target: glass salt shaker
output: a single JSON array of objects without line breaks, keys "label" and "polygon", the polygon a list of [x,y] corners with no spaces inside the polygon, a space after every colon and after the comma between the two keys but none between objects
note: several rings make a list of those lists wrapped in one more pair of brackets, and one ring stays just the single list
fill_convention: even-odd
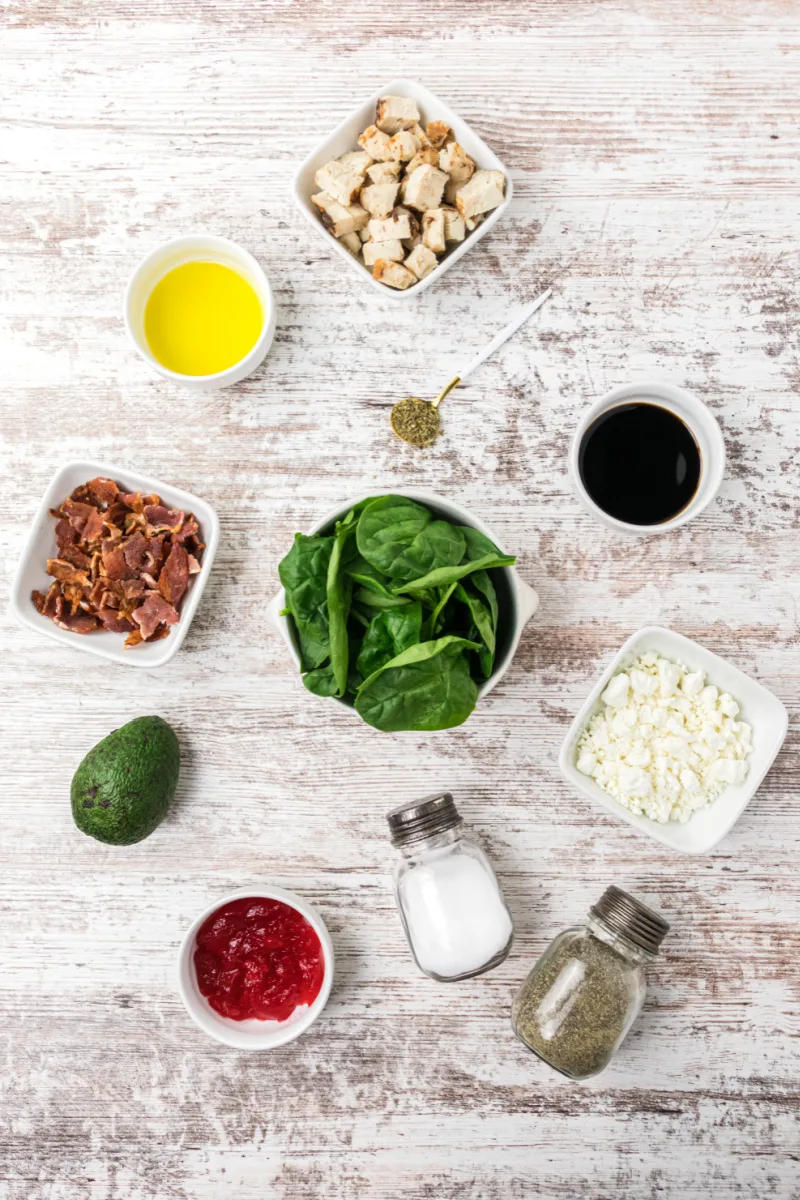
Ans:
[{"label": "glass salt shaker", "polygon": [[393,841],[401,857],[394,871],[395,898],[415,962],[425,974],[439,981],[454,981],[478,975],[500,964],[508,954],[513,940],[513,924],[491,864],[475,839],[466,829],[450,793],[440,793],[403,806],[386,815]]},{"label": "glass salt shaker", "polygon": [[586,924],[562,931],[539,959],[514,998],[511,1019],[515,1033],[526,1046],[556,1070],[573,1079],[584,1079],[600,1073],[609,1063],[641,1009],[646,993],[645,966],[654,959],[669,928],[667,921],[622,889],[611,886],[591,909]]}]

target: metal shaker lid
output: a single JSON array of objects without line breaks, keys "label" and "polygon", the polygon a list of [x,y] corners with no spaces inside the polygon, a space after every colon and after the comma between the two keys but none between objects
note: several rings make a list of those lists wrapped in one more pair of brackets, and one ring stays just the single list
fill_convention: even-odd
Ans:
[{"label": "metal shaker lid", "polygon": [[393,845],[400,846],[409,842],[419,840],[444,832],[461,824],[462,820],[451,793],[445,792],[430,795],[420,800],[405,804],[387,814],[387,820],[391,832]]},{"label": "metal shaker lid", "polygon": [[669,930],[670,926],[661,916],[625,891],[613,885],[607,888],[598,902],[590,908],[590,912],[614,932],[651,954],[657,953],[661,943]]}]

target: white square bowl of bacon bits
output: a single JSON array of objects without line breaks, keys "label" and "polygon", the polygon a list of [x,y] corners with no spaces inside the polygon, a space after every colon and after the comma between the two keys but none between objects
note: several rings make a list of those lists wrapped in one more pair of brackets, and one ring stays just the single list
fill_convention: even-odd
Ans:
[{"label": "white square bowl of bacon bits", "polygon": [[513,184],[502,162],[467,123],[421,83],[397,78],[363,102],[303,161],[294,178],[293,197],[297,207],[337,254],[376,290],[396,300],[419,294],[435,281],[500,220],[512,200]]},{"label": "white square bowl of bacon bits", "polygon": [[59,469],[49,484],[37,512],[12,585],[11,604],[15,616],[32,630],[109,660],[149,668],[165,665],[179,649],[200,601],[219,542],[219,520],[213,508],[198,497],[129,469],[94,462],[74,461]]}]

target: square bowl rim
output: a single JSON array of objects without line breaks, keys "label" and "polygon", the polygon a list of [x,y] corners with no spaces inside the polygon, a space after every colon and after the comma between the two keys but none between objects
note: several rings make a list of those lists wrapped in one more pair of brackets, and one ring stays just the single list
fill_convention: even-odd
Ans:
[{"label": "square bowl rim", "polygon": [[[638,832],[651,837],[672,849],[688,854],[708,854],[732,829],[754,797],[780,751],[788,730],[788,713],[782,701],[764,685],[726,659],[696,641],[665,626],[647,625],[634,632],[625,641],[602,672],[570,724],[559,751],[558,764],[563,778],[586,797],[603,808],[611,815],[631,826]],[[672,834],[670,821],[664,825],[630,812],[587,777],[583,777],[572,760],[577,739],[591,717],[602,692],[614,674],[618,672],[624,659],[643,643],[654,637],[666,638],[674,644],[678,653],[682,650],[690,654],[697,649],[742,680],[738,701],[746,705],[745,693],[757,692],[773,706],[780,719],[768,741],[763,767],[758,773],[749,772],[746,791],[737,808],[711,832],[710,836],[693,846],[681,845]],[[725,794],[721,793],[712,803],[717,804]]]},{"label": "square bowl rim", "polygon": [[[316,144],[297,167],[292,180],[292,195],[295,206],[340,257],[349,262],[351,268],[376,291],[396,302],[408,301],[419,294],[441,277],[444,272],[470,250],[505,214],[513,197],[513,180],[505,164],[478,132],[449,105],[443,101],[424,84],[409,77],[398,77],[391,80],[362,101],[327,135]],[[374,279],[366,268],[332,237],[308,207],[309,202],[301,193],[301,180],[304,174],[321,159],[324,148],[340,136],[365,108],[389,93],[391,88],[398,94],[412,94],[411,98],[418,99],[425,107],[438,106],[445,116],[455,123],[463,126],[486,154],[496,161],[497,166],[477,169],[501,169],[506,179],[506,193],[502,204],[492,211],[481,225],[445,256],[429,274],[407,289],[401,290],[391,288]]]},{"label": "square bowl rim", "polygon": [[[203,594],[218,547],[220,532],[219,518],[213,506],[201,497],[169,483],[145,474],[137,469],[86,458],[75,458],[62,463],[50,477],[32,519],[12,580],[9,605],[17,620],[35,633],[109,661],[145,669],[153,669],[164,665],[172,659],[182,644]],[[164,650],[160,655],[138,660],[129,652],[123,658],[122,643],[112,646],[104,641],[91,643],[91,637],[60,628],[50,621],[38,622],[23,599],[23,578],[42,535],[42,528],[64,477],[79,469],[88,472],[86,480],[100,475],[116,480],[131,480],[138,490],[148,489],[159,495],[171,494],[181,503],[188,502],[189,511],[198,508],[207,511],[209,528],[201,569],[181,611],[181,618],[170,637],[164,639]],[[104,634],[115,637],[110,631],[98,630],[95,635],[102,639]]]}]

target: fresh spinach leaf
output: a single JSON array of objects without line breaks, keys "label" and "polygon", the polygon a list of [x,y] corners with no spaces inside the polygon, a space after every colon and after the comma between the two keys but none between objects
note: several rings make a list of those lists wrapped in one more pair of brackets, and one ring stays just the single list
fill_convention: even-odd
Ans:
[{"label": "fresh spinach leaf", "polygon": [[475,570],[469,577],[472,586],[483,595],[489,606],[491,615],[493,628],[496,634],[499,611],[496,590],[493,581],[485,570]]},{"label": "fresh spinach leaf", "polygon": [[327,596],[327,582],[328,568],[334,541],[333,537],[309,537],[298,533],[290,550],[279,565],[279,575],[287,597],[286,607],[291,614],[297,633],[303,669],[310,670],[322,665],[330,654],[330,641]]},{"label": "fresh spinach leaf", "polygon": [[306,673],[302,677],[304,685],[308,690],[317,695],[325,697],[335,697],[338,693],[338,686],[331,663]]},{"label": "fresh spinach leaf", "polygon": [[435,599],[430,613],[424,623],[421,640],[430,640],[436,638],[441,630],[442,621],[441,620],[443,611],[458,584],[454,582],[445,588],[436,590],[432,589],[426,591],[423,595],[428,596],[431,591]]},{"label": "fresh spinach leaf", "polygon": [[411,580],[429,573],[436,568],[456,565],[461,562],[466,548],[465,540],[460,530],[446,521],[434,520],[419,533],[402,553],[398,554],[392,564],[391,577],[396,580]]},{"label": "fresh spinach leaf", "polygon": [[368,608],[388,609],[411,603],[411,598],[376,592],[368,588],[362,588],[357,589],[354,597],[360,604]]},{"label": "fresh spinach leaf", "polygon": [[409,647],[420,641],[422,618],[422,606],[417,602],[407,606],[378,612],[373,618],[364,636],[357,663],[357,669],[365,679]]},{"label": "fresh spinach leaf", "polygon": [[487,679],[491,672],[494,660],[495,648],[495,631],[490,608],[479,595],[468,586],[458,583],[455,589],[455,596],[469,608],[473,625],[476,630],[483,645],[478,652],[478,657],[482,672]]},{"label": "fresh spinach leaf", "polygon": [[352,578],[354,582],[372,591],[381,593],[392,597],[391,582],[358,552],[345,566],[346,573]]},{"label": "fresh spinach leaf", "polygon": [[[358,521],[357,544],[359,553],[381,573],[392,578],[407,578],[401,557],[415,539],[433,520],[431,513],[421,505],[399,496],[389,495],[372,501],[361,514]],[[395,573],[394,566],[400,560],[399,574]]]},{"label": "fresh spinach leaf", "polygon": [[472,679],[464,650],[480,650],[480,644],[460,638],[449,636],[411,646],[366,679],[356,695],[355,708],[367,723],[383,731],[417,730],[428,731],[450,728],[462,724],[473,710],[477,699],[477,683]]},{"label": "fresh spinach leaf", "polygon": [[516,560],[514,556],[505,556],[493,553],[482,558],[465,562],[455,566],[443,567],[435,569],[425,576],[405,583],[395,584],[392,590],[396,595],[407,593],[415,595],[427,588],[441,588],[458,581],[474,571],[513,565]]},{"label": "fresh spinach leaf", "polygon": [[337,524],[327,572],[326,591],[329,625],[330,658],[337,689],[336,695],[343,696],[347,688],[349,650],[347,622],[351,602],[352,582],[344,573],[342,562],[348,540],[354,530],[354,514],[352,510],[341,523]]},{"label": "fresh spinach leaf", "polygon": [[478,530],[471,527],[459,526],[460,531],[464,537],[466,546],[463,562],[473,561],[492,555],[503,557],[501,552],[495,544],[485,535]]}]

